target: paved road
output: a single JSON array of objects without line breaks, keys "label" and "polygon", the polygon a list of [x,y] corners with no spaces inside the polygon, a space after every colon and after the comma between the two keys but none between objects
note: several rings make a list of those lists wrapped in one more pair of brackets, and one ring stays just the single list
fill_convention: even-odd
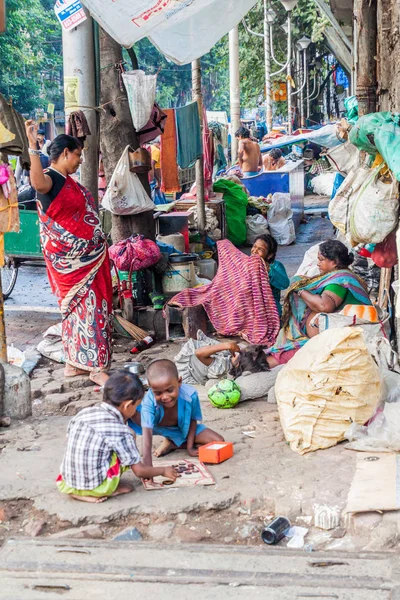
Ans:
[{"label": "paved road", "polygon": [[227,546],[185,545],[163,547],[161,544],[96,541],[56,540],[9,540],[0,551],[0,599],[5,600],[55,600],[61,597],[71,600],[114,599],[121,598],[159,597],[167,600],[208,599],[228,600],[261,598],[271,600],[317,599],[348,600],[398,600],[400,585],[399,557],[393,554],[309,553],[275,549],[265,546],[258,548]]}]

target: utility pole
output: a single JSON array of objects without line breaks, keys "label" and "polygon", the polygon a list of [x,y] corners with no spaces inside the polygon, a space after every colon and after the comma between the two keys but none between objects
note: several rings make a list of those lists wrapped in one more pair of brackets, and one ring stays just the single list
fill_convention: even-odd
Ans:
[{"label": "utility pole", "polygon": [[237,159],[238,149],[238,142],[235,136],[235,132],[240,126],[240,88],[239,65],[239,39],[238,26],[237,26],[229,32],[229,58],[230,80],[230,101],[231,123],[231,161],[233,165]]},{"label": "utility pole", "polygon": [[[196,162],[196,188],[197,210],[197,222],[198,228],[201,233],[204,233],[206,224],[205,205],[204,174],[204,164],[203,160],[204,154],[204,147],[203,149],[203,154]],[[201,134],[203,134],[203,108],[201,84],[201,63],[200,58],[192,62],[192,96],[193,100],[197,101],[199,116],[201,127]]]},{"label": "utility pole", "polygon": [[267,0],[264,0],[264,49],[265,71],[265,93],[266,115],[266,123],[268,132],[272,132],[273,119],[272,108],[271,85],[271,61],[270,38],[270,27],[268,19],[268,9]]},{"label": "utility pole", "polygon": [[82,110],[87,120],[91,134],[85,140],[84,161],[81,166],[81,183],[90,190],[97,203],[98,197],[98,130],[96,106],[95,55],[94,51],[93,20],[88,14],[88,19],[70,31],[62,31],[65,105],[65,115],[67,119],[71,112]]}]

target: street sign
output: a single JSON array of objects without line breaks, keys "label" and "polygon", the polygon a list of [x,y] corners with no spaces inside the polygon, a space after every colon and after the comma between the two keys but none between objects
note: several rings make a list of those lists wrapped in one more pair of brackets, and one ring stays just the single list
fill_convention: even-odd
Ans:
[{"label": "street sign", "polygon": [[55,13],[62,26],[65,30],[69,30],[75,27],[86,20],[87,18],[80,0],[57,0],[57,1],[54,7]]}]

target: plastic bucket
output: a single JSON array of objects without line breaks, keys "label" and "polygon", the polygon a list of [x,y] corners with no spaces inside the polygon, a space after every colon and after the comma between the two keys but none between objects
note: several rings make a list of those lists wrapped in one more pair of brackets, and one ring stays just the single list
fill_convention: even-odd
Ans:
[{"label": "plastic bucket", "polygon": [[170,265],[168,270],[164,272],[162,279],[163,294],[174,294],[186,289],[193,287],[195,281],[194,262],[187,262],[185,263],[177,263]]}]

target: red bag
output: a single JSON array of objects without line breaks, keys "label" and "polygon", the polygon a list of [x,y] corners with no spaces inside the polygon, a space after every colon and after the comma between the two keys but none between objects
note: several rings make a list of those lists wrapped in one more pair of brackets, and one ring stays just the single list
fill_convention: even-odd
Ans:
[{"label": "red bag", "polygon": [[378,267],[385,268],[390,268],[396,265],[398,261],[396,241],[396,231],[392,231],[385,239],[383,242],[377,244],[374,250],[371,255],[372,260]]},{"label": "red bag", "polygon": [[164,133],[165,123],[167,116],[162,110],[156,102],[152,110],[150,119],[146,125],[139,131],[137,133],[140,145],[142,145],[155,139],[159,136]]},{"label": "red bag", "polygon": [[113,245],[109,248],[109,254],[117,269],[121,271],[136,271],[150,267],[157,263],[161,257],[161,253],[157,244],[151,240],[145,239],[143,235],[135,234],[129,238],[121,241]]}]

